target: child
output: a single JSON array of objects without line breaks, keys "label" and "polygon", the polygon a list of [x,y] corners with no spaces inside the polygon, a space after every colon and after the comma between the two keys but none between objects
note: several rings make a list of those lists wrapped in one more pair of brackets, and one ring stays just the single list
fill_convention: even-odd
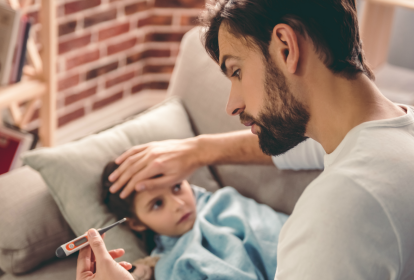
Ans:
[{"label": "child", "polygon": [[108,191],[111,184],[107,178],[118,166],[110,162],[105,168],[103,176],[104,200],[111,212],[117,215],[118,220],[127,216],[129,226],[132,230],[141,234],[152,256],[161,256],[160,260],[155,267],[155,279],[207,279],[206,277],[216,279],[270,279],[274,277],[276,266],[277,238],[281,227],[288,217],[264,205],[259,204],[253,200],[243,197],[230,187],[223,188],[212,194],[196,186],[192,186],[186,181],[171,187],[144,191],[134,194],[124,200],[119,198],[119,193],[113,195]]}]

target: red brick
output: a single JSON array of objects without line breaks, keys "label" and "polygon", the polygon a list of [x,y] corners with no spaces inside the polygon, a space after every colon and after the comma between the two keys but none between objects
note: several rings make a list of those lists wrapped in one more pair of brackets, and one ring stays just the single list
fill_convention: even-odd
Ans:
[{"label": "red brick", "polygon": [[135,72],[128,72],[130,73],[123,74],[114,78],[110,79],[106,81],[106,88],[109,88],[120,83],[126,82],[127,81],[131,79],[135,76]]},{"label": "red brick", "polygon": [[100,56],[100,54],[99,50],[96,50],[85,53],[69,58],[66,61],[66,70],[69,70],[80,65],[88,63],[94,61],[98,60]]},{"label": "red brick", "polygon": [[181,23],[179,23],[183,26],[194,26],[198,25],[198,17],[194,16],[183,16],[185,15],[181,16]]},{"label": "red brick", "polygon": [[146,89],[152,89],[165,90],[168,88],[169,82],[165,81],[159,81],[157,82],[150,82],[146,83],[138,84],[132,87],[131,92],[132,93],[138,93],[143,90]]},{"label": "red brick", "polygon": [[86,80],[89,80],[97,77],[104,74],[108,73],[117,69],[118,67],[118,62],[112,62],[112,63],[96,68],[87,72],[86,76]]},{"label": "red brick", "polygon": [[140,27],[148,25],[171,25],[172,23],[172,16],[161,16],[157,15],[159,16],[152,16],[142,19],[138,21],[137,27]]},{"label": "red brick", "polygon": [[110,55],[129,49],[135,46],[137,42],[137,38],[132,38],[125,41],[115,44],[109,45],[107,49],[107,54]]},{"label": "red brick", "polygon": [[143,74],[154,73],[172,73],[174,68],[174,65],[145,65],[143,69]]},{"label": "red brick", "polygon": [[150,33],[145,36],[145,42],[180,42],[185,33],[186,32],[172,32],[170,33]]},{"label": "red brick", "polygon": [[153,57],[169,57],[171,52],[170,50],[164,49],[154,49],[150,50],[147,50],[143,52],[138,53],[127,57],[126,62],[128,64],[134,63],[146,58]]},{"label": "red brick", "polygon": [[91,42],[91,34],[87,34],[77,38],[71,39],[70,40],[59,43],[59,54],[61,54],[65,53],[74,49],[77,49],[83,47],[87,45]]},{"label": "red brick", "polygon": [[112,103],[121,99],[122,99],[123,93],[122,91],[111,96],[96,102],[93,104],[92,109],[95,110],[99,109],[108,105]]},{"label": "red brick", "polygon": [[84,116],[85,114],[85,110],[83,107],[74,111],[63,116],[58,119],[58,127],[60,127],[68,123]]},{"label": "red brick", "polygon": [[142,0],[144,1],[139,1],[135,3],[125,6],[124,10],[126,15],[129,15],[146,10],[149,8],[148,4],[146,0]]},{"label": "red brick", "polygon": [[130,26],[129,22],[121,24],[108,28],[104,29],[100,31],[99,32],[99,41],[102,41],[112,37],[117,36],[124,33],[128,32],[130,28]]},{"label": "red brick", "polygon": [[180,8],[184,7],[189,8],[204,8],[205,6],[205,0],[155,0],[155,2],[154,6],[157,7],[167,7]]},{"label": "red brick", "polygon": [[61,91],[67,89],[76,85],[79,84],[79,74],[75,74],[75,75],[68,77],[67,77],[63,79],[58,81],[58,91]]},{"label": "red brick", "polygon": [[75,102],[86,98],[92,96],[96,94],[97,90],[97,86],[94,86],[90,88],[80,92],[79,93],[68,96],[65,99],[65,104],[66,106],[71,104]]},{"label": "red brick", "polygon": [[77,25],[77,21],[71,21],[59,25],[59,29],[58,33],[60,37],[61,36],[71,33],[73,33],[75,30]]},{"label": "red brick", "polygon": [[66,3],[64,6],[65,15],[76,13],[90,8],[98,6],[101,4],[101,0],[80,0],[74,2]]},{"label": "red brick", "polygon": [[84,22],[84,26],[85,28],[88,27],[104,22],[116,19],[117,15],[117,11],[116,9],[112,9],[112,10],[102,12],[89,16],[85,17]]}]

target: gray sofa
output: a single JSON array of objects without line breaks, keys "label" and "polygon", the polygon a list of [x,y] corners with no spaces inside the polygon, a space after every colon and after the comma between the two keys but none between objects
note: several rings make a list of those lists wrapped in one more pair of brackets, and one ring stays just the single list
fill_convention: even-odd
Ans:
[{"label": "gray sofa", "polygon": [[[26,166],[0,176],[0,270],[7,270],[7,273],[0,272],[0,280],[25,279],[47,279],[71,280],[75,279],[76,256],[61,260],[54,258],[54,251],[58,246],[74,237],[72,230],[66,222],[49,192],[45,182],[38,172]],[[200,41],[200,28],[195,28],[186,34],[181,45],[180,54],[175,67],[168,92],[169,96],[179,96],[191,121],[192,128],[195,135],[217,133],[246,129],[239,122],[238,118],[232,118],[226,115],[225,107],[230,87],[229,81],[222,75],[218,67],[206,54]],[[228,185],[235,187],[243,195],[254,198],[259,202],[269,204],[272,208],[286,213],[290,213],[303,190],[315,177],[319,175],[320,171],[282,171],[273,166],[235,165],[222,165],[210,167],[209,171],[221,187]],[[13,263],[34,264],[35,268],[29,272]],[[39,249],[47,254],[38,266],[39,261],[34,257]],[[47,240],[41,239],[42,235],[53,236]],[[20,234],[22,230],[30,231],[30,234]],[[199,185],[203,186],[203,182],[197,181]],[[42,222],[42,227],[38,226]]]}]

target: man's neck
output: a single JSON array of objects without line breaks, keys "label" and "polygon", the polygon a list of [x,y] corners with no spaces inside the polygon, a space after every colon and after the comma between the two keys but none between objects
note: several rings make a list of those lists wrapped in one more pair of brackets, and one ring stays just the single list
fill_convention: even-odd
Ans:
[{"label": "man's neck", "polygon": [[361,74],[355,80],[349,80],[333,75],[328,79],[324,79],[323,86],[314,87],[315,91],[311,93],[310,104],[309,109],[311,117],[307,129],[307,135],[320,143],[328,154],[332,153],[341,142],[350,130],[362,123],[370,121],[393,118],[401,116],[405,114],[404,110],[384,97],[372,81],[369,80],[365,75]]}]

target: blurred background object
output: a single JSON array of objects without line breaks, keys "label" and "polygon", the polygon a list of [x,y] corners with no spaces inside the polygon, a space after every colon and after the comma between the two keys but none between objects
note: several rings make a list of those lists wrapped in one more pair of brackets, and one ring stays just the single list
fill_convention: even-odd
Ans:
[{"label": "blurred background object", "polygon": [[414,105],[414,4],[414,0],[366,0],[358,2],[361,37],[363,41],[363,47],[370,66],[374,69],[376,76],[376,83],[384,95],[393,101],[399,103]]},{"label": "blurred background object", "polygon": [[[56,97],[57,115],[57,144],[67,142],[103,128],[122,119],[145,109],[159,102],[164,98],[175,62],[182,36],[196,24],[196,19],[205,4],[205,0],[55,0],[57,11],[56,17],[58,33],[57,43],[58,53],[56,67],[57,93]],[[39,51],[43,49],[40,43],[42,28],[40,23],[41,7],[41,0],[28,0],[27,13],[33,24],[31,34],[35,39]],[[40,104],[39,102],[33,116],[25,129],[36,132],[39,127],[39,112]]]},{"label": "blurred background object", "polygon": [[[53,0],[57,8],[56,27],[58,31],[56,47],[57,51],[55,78],[57,114],[54,118],[57,128],[54,144],[65,143],[103,129],[151,106],[164,99],[175,63],[182,35],[196,25],[196,18],[204,7],[206,0]],[[395,102],[414,104],[414,13],[414,0],[357,0],[362,38],[365,51],[369,62],[375,70],[377,78],[376,82],[384,94]],[[27,3],[27,14],[33,24],[31,34],[39,51],[44,52],[41,42],[42,30],[40,20],[41,0],[20,0],[20,4]],[[26,130],[37,132],[40,125],[39,114],[40,102],[31,105],[34,115],[27,122]]]}]

